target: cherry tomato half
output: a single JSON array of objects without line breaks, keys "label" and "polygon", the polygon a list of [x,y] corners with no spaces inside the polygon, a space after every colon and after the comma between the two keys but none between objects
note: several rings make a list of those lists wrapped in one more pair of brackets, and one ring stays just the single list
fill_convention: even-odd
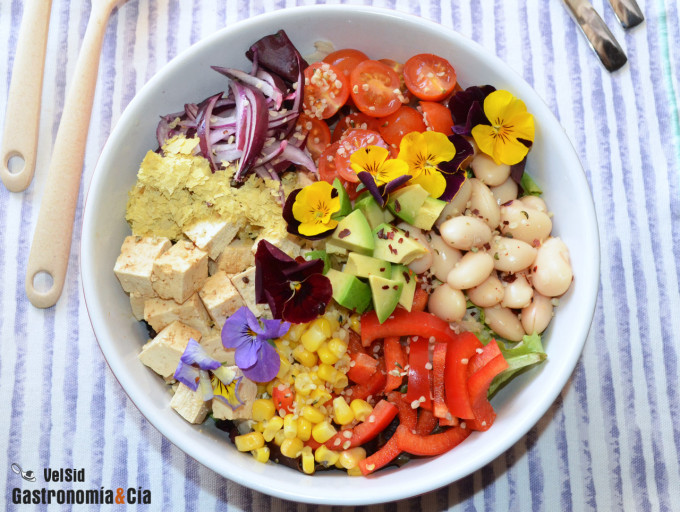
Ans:
[{"label": "cherry tomato half", "polygon": [[376,131],[377,132],[382,121],[376,118],[368,116],[360,112],[354,112],[340,119],[334,128],[331,140],[333,142],[340,139],[347,130],[352,129],[366,129]]},{"label": "cherry tomato half", "polygon": [[402,105],[399,87],[399,78],[396,72],[384,63],[372,60],[364,60],[355,67],[350,76],[351,96],[355,104],[360,111],[372,117],[384,117],[394,112]]},{"label": "cherry tomato half", "polygon": [[336,67],[342,71],[348,78],[354,68],[361,62],[370,58],[367,55],[360,51],[355,49],[340,49],[329,54],[322,60]]},{"label": "cherry tomato half", "polygon": [[329,145],[319,158],[318,167],[319,177],[324,181],[332,183],[336,177],[340,179],[349,196],[353,200],[358,196],[357,189],[359,183],[348,182],[339,175],[336,166],[336,154],[341,142],[337,141]]},{"label": "cherry tomato half", "polygon": [[306,137],[306,147],[314,160],[317,161],[321,154],[331,142],[331,133],[327,123],[320,119],[302,114],[298,119],[297,124],[300,128],[300,133]]},{"label": "cherry tomato half", "polygon": [[327,119],[333,116],[345,103],[349,95],[349,83],[344,73],[334,66],[323,62],[316,62],[307,67],[304,72],[305,79],[303,108],[305,115],[322,119]]},{"label": "cherry tomato half", "polygon": [[440,132],[448,136],[453,133],[452,129],[453,123],[451,111],[441,103],[422,101],[420,103],[420,107],[423,113],[423,117],[426,125],[434,131]]},{"label": "cherry tomato half", "polygon": [[356,129],[347,131],[345,136],[338,141],[339,146],[336,152],[335,160],[335,164],[338,174],[347,181],[353,183],[358,183],[360,180],[352,168],[351,169],[350,158],[351,154],[360,149],[372,145],[377,145],[388,149],[388,145],[384,141],[378,132],[370,130]]},{"label": "cherry tomato half", "polygon": [[273,388],[272,394],[272,399],[274,403],[277,413],[282,409],[288,412],[293,412],[293,406],[295,394],[290,388],[278,385]]},{"label": "cherry tomato half", "polygon": [[387,65],[395,71],[399,77],[400,83],[400,89],[405,99],[402,103],[410,103],[412,96],[405,84],[404,75],[403,76],[404,65],[401,63],[391,59],[380,59],[379,61]]},{"label": "cherry tomato half", "polygon": [[420,99],[428,101],[439,101],[447,97],[454,90],[456,83],[456,73],[454,69],[447,60],[432,54],[419,54],[408,59],[404,65],[404,79],[407,87],[414,95]]},{"label": "cherry tomato half", "polygon": [[394,113],[382,119],[379,132],[385,141],[394,147],[398,148],[403,136],[411,132],[423,132],[427,129],[422,116],[416,109],[406,106],[402,106]]}]

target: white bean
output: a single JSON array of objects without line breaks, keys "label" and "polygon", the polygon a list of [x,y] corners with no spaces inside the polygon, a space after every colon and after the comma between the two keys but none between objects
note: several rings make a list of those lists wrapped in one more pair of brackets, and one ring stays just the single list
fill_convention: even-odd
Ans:
[{"label": "white bean", "polygon": [[492,235],[491,230],[485,222],[475,217],[467,216],[457,216],[443,223],[440,227],[441,238],[450,246],[462,250],[469,250],[473,247],[478,247],[482,246],[490,241]]},{"label": "white bean", "polygon": [[512,178],[508,178],[507,180],[500,185],[489,188],[496,199],[496,200],[499,205],[502,205],[508,202],[516,199],[518,195],[518,185]]},{"label": "white bean", "polygon": [[493,258],[485,252],[480,251],[478,252],[467,252],[449,273],[447,277],[447,282],[451,287],[459,289],[468,289],[477,286],[487,279],[493,270],[494,262]]},{"label": "white bean", "polygon": [[430,233],[430,244],[433,254],[433,261],[431,269],[437,279],[443,282],[445,282],[450,271],[454,266],[462,257],[461,251],[450,246],[443,241],[441,237],[433,233]]},{"label": "white bean", "polygon": [[521,340],[526,333],[517,315],[512,310],[497,305],[490,308],[484,308],[485,320],[486,324],[496,333],[500,336],[508,340],[517,342]]},{"label": "white bean", "polygon": [[553,315],[553,307],[552,300],[548,297],[546,297],[537,292],[534,292],[532,302],[526,307],[521,310],[521,322],[523,327],[527,333],[531,334],[535,332],[539,334],[543,332],[547,327],[551,320]]},{"label": "white bean", "polygon": [[445,206],[435,224],[439,228],[443,222],[450,219],[463,214],[467,207],[467,203],[469,202],[471,194],[471,187],[470,180],[466,179],[458,192],[450,202]]},{"label": "white bean", "polygon": [[520,201],[513,201],[500,208],[500,215],[501,233],[508,234],[515,238],[536,246],[550,235],[552,228],[552,222],[549,216],[545,213],[528,207]]},{"label": "white bean", "polygon": [[428,311],[447,322],[457,322],[463,319],[466,312],[466,300],[462,290],[451,288],[448,284],[444,283],[436,288],[431,294],[428,301]]},{"label": "white bean", "polygon": [[505,290],[495,272],[492,272],[490,276],[487,279],[477,286],[467,290],[466,293],[469,300],[478,307],[492,307],[499,303],[503,299]]},{"label": "white bean", "polygon": [[483,153],[478,153],[473,159],[470,165],[476,178],[480,180],[484,183],[490,186],[497,186],[504,182],[510,175],[511,169],[509,165],[503,164],[496,164],[493,159]]},{"label": "white bean", "polygon": [[514,279],[505,286],[504,295],[501,306],[514,309],[520,309],[528,306],[531,302],[534,290],[527,280],[523,273],[514,274]]},{"label": "white bean", "polygon": [[500,208],[492,192],[484,183],[477,179],[470,179],[472,190],[469,204],[469,208],[472,215],[481,219],[492,229],[496,228],[500,222]]},{"label": "white bean", "polygon": [[521,198],[520,200],[526,207],[543,212],[544,213],[548,213],[548,210],[545,201],[540,197],[532,195],[528,195]]},{"label": "white bean", "polygon": [[538,250],[535,260],[532,266],[532,283],[535,289],[540,293],[548,297],[553,297],[561,295],[567,291],[573,279],[573,272],[571,267],[568,249],[562,240],[556,237],[546,240]]},{"label": "white bean", "polygon": [[411,270],[417,274],[421,274],[429,270],[433,262],[433,252],[425,236],[421,230],[405,222],[398,223],[397,227],[409,233],[409,238],[413,239],[421,243],[428,251],[422,256],[414,260],[408,265]]},{"label": "white bean", "polygon": [[523,241],[512,238],[497,236],[491,241],[491,248],[488,252],[493,256],[494,264],[494,268],[500,271],[515,273],[523,270],[529,267],[535,261],[538,250]]}]

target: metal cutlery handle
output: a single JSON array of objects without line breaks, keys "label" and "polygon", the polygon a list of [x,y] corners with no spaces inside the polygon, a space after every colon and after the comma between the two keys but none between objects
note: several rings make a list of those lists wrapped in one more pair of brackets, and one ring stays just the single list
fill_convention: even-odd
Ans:
[{"label": "metal cutlery handle", "polygon": [[610,3],[614,11],[622,26],[627,29],[637,26],[644,21],[644,16],[640,8],[635,0],[609,0]]},{"label": "metal cutlery handle", "polygon": [[608,71],[614,71],[622,67],[627,61],[627,57],[613,35],[597,12],[588,0],[564,0],[574,18],[603,64]]},{"label": "metal cutlery handle", "polygon": [[[14,62],[7,106],[1,152],[0,177],[9,191],[18,192],[25,190],[30,184],[34,174],[36,159],[45,55],[52,0],[34,0],[25,2]],[[14,173],[9,162],[13,158],[23,159],[23,165]]]}]

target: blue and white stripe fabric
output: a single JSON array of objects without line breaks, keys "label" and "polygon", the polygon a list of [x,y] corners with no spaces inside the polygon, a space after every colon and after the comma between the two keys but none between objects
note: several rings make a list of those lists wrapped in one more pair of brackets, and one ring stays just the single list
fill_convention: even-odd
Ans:
[{"label": "blue and white stripe fabric", "polygon": [[[639,0],[647,21],[629,32],[622,31],[607,0],[592,0],[628,54],[629,64],[613,75],[604,70],[559,0],[392,0],[348,1],[414,13],[462,33],[496,54],[530,83],[558,118],[578,152],[593,191],[601,239],[602,267],[594,322],[581,359],[571,379],[549,411],[515,446],[479,471],[447,487],[410,500],[369,507],[373,510],[601,510],[677,510],[680,484],[680,226],[680,12],[677,0]],[[62,298],[54,309],[33,309],[24,295],[25,268],[58,122],[88,18],[89,0],[53,0],[43,93],[39,151],[34,182],[26,192],[13,195],[0,185],[0,489],[0,509],[12,509],[11,492],[19,477],[10,464],[30,468],[86,468],[88,482],[92,488],[115,488],[121,482],[151,490],[154,498],[149,510],[331,510],[278,500],[229,482],[186,456],[148,424],[122,390],[105,363],[90,326],[80,286],[78,254],[83,197],[103,145],[121,113],[142,85],[178,52],[228,24],[275,9],[323,2],[300,0],[131,0],[114,11],[104,41],[69,270]],[[0,1],[0,116],[3,120],[23,6],[22,0]],[[50,508],[39,505],[22,505],[21,510]]]}]

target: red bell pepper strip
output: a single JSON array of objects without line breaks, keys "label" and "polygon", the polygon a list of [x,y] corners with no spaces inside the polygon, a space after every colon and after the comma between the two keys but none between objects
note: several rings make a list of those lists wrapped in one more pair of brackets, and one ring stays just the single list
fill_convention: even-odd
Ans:
[{"label": "red bell pepper strip", "polygon": [[492,339],[487,345],[480,349],[476,350],[475,355],[470,358],[468,365],[468,377],[469,377],[497,356],[501,354],[501,352],[495,339]]},{"label": "red bell pepper strip", "polygon": [[467,382],[468,391],[474,415],[474,420],[466,422],[469,428],[476,430],[488,430],[491,426],[496,416],[495,412],[489,402],[487,396],[487,392],[490,384],[494,377],[504,370],[509,366],[501,354],[500,354],[470,376]]},{"label": "red bell pepper strip", "polygon": [[407,401],[405,397],[400,393],[394,391],[389,393],[387,399],[398,407],[398,411],[399,423],[406,426],[411,429],[415,429],[417,424],[417,412]]},{"label": "red bell pepper strip", "polygon": [[403,378],[400,374],[405,371],[407,360],[406,355],[398,337],[388,337],[383,341],[383,346],[387,377],[385,389],[385,394],[398,388],[402,385]]},{"label": "red bell pepper strip", "polygon": [[363,475],[366,476],[375,471],[384,467],[394,460],[402,451],[398,447],[396,438],[394,436],[376,452],[359,462],[359,467]]},{"label": "red bell pepper strip", "polygon": [[350,361],[351,359],[350,367],[346,374],[349,380],[359,384],[364,384],[370,380],[377,370],[378,366],[378,360],[364,353],[355,353],[350,355]]},{"label": "red bell pepper strip", "polygon": [[420,283],[417,283],[414,294],[413,301],[411,308],[411,312],[418,311],[425,311],[428,302],[429,296],[428,292],[422,288],[421,289]]},{"label": "red bell pepper strip", "polygon": [[423,435],[427,435],[431,433],[433,429],[437,426],[438,421],[432,412],[425,409],[421,409],[419,413],[415,430],[416,434]]},{"label": "red bell pepper strip", "polygon": [[362,343],[361,338],[357,333],[350,329],[349,332],[349,336],[348,343],[347,352],[350,356],[359,353],[368,354]]},{"label": "red bell pepper strip", "polygon": [[[324,443],[329,449],[336,450],[344,450],[361,445],[371,440],[387,427],[398,413],[398,407],[386,400],[380,400],[373,409],[373,411],[365,421],[350,429],[346,429],[340,432]],[[351,433],[346,435],[347,432]]]},{"label": "red bell pepper strip", "polygon": [[452,343],[447,346],[445,371],[446,397],[446,404],[451,415],[459,418],[468,419],[472,419],[475,417],[471,403],[467,383],[467,367],[470,359],[476,354],[476,349],[484,347],[474,334],[466,332],[459,335],[456,342]]},{"label": "red bell pepper strip", "polygon": [[438,419],[438,423],[440,427],[454,427],[459,425],[460,421],[457,417],[451,416],[451,418],[450,419],[446,418],[440,418]]},{"label": "red bell pepper strip", "polygon": [[362,384],[356,384],[347,388],[345,394],[347,397],[348,401],[359,399],[366,400],[369,396],[378,397],[384,389],[386,381],[386,373],[384,369],[384,361],[380,359],[377,371],[372,375],[368,381]]},{"label": "red bell pepper strip", "polygon": [[456,334],[450,328],[448,323],[432,314],[424,311],[408,311],[399,307],[381,325],[374,310],[364,313],[361,318],[361,338],[363,346],[368,347],[375,339],[397,336],[421,336],[427,340],[432,337],[439,341],[448,341],[452,342],[456,340]]},{"label": "red bell pepper strip", "polygon": [[448,343],[436,342],[434,346],[432,367],[433,365],[433,398],[434,402],[433,411],[434,415],[438,418],[449,418],[451,415],[446,404],[445,397],[445,368],[447,347]]},{"label": "red bell pepper strip", "polygon": [[416,401],[420,401],[420,407],[430,410],[432,409],[432,401],[431,397],[432,383],[431,372],[427,367],[429,363],[429,342],[427,338],[422,338],[418,337],[412,339],[409,345],[408,382],[408,389],[406,399],[409,404]]},{"label": "red bell pepper strip", "polygon": [[468,437],[471,431],[460,427],[453,427],[441,433],[428,435],[422,435],[414,434],[407,428],[400,425],[397,429],[394,435],[399,449],[413,455],[430,456],[440,455],[450,450],[459,444]]}]

